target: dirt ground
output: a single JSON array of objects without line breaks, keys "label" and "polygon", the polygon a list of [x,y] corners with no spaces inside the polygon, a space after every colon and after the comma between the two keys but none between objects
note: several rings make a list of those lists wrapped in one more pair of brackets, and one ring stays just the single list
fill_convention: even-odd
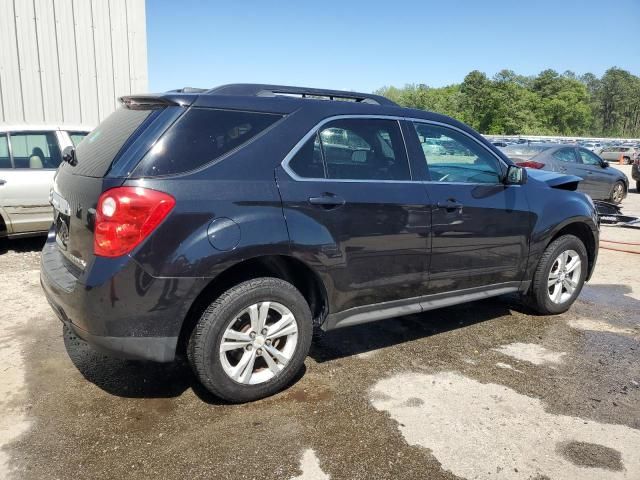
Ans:
[{"label": "dirt ground", "polygon": [[[602,249],[594,276],[570,312],[556,317],[533,316],[510,296],[327,333],[315,341],[304,372],[289,389],[273,397],[247,405],[225,405],[201,389],[184,363],[156,364],[116,360],[98,354],[65,332],[43,298],[39,284],[39,255],[42,239],[5,242],[0,261],[0,478],[31,479],[106,478],[353,479],[640,479],[640,255]],[[603,226],[602,239],[640,243],[640,231]],[[623,205],[626,213],[640,215],[640,194],[632,190]],[[604,242],[601,247],[640,250],[636,247]]]}]

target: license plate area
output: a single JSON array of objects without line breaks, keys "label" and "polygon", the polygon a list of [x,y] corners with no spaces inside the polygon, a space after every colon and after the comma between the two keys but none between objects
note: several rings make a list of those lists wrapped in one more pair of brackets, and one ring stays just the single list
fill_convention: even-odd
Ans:
[{"label": "license plate area", "polygon": [[70,226],[70,208],[68,202],[61,196],[57,192],[52,193],[51,203],[54,209],[54,220],[56,236],[56,242],[61,249],[66,250],[69,242]]}]

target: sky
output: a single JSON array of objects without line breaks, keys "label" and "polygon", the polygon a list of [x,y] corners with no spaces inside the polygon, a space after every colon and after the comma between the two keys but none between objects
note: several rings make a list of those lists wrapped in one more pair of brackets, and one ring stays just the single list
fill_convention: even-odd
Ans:
[{"label": "sky", "polygon": [[155,92],[184,87],[212,87],[228,83],[271,83],[370,92],[383,86],[416,83],[437,87],[461,82],[468,72],[477,69],[491,76],[504,68],[525,75],[534,75],[549,67],[560,72],[571,70],[579,74],[591,72],[599,76],[614,65],[640,75],[640,0],[540,0],[536,1],[468,0],[306,1],[146,0],[149,73],[149,90]]}]

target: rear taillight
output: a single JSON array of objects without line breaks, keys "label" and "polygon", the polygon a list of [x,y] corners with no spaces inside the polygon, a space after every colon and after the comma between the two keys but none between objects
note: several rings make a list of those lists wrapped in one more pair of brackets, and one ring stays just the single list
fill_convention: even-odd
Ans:
[{"label": "rear taillight", "polygon": [[527,161],[523,162],[519,162],[515,164],[522,167],[526,167],[536,169],[542,169],[545,165],[546,164],[534,161]]},{"label": "rear taillight", "polygon": [[100,197],[97,204],[94,234],[94,252],[96,256],[115,257],[129,253],[151,233],[165,218],[175,205],[175,198],[165,193],[141,187],[119,187],[105,191]]}]

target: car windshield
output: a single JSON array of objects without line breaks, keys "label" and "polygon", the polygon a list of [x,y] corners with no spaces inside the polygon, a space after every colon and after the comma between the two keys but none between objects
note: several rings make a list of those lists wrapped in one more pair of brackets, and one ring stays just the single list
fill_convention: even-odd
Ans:
[{"label": "car windshield", "polygon": [[552,147],[552,145],[512,145],[502,148],[502,150],[507,156],[512,157],[527,158],[531,158],[535,156],[541,152],[548,149]]}]

